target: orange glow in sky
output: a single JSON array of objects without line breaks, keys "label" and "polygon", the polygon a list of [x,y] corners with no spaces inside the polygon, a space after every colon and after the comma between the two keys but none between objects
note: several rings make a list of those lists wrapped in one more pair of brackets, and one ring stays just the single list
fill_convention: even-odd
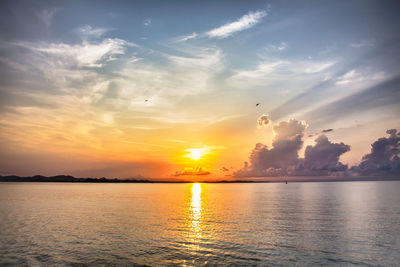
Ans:
[{"label": "orange glow in sky", "polygon": [[206,148],[190,148],[192,149],[187,149],[185,150],[189,153],[185,156],[193,160],[198,160],[203,158],[208,152]]}]

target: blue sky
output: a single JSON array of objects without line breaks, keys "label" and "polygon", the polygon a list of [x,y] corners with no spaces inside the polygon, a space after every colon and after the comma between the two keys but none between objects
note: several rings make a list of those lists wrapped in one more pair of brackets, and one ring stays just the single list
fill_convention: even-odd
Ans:
[{"label": "blue sky", "polygon": [[[344,142],[352,148],[339,158],[346,164],[358,164],[364,154],[369,152],[371,143],[391,128],[400,128],[399,107],[400,94],[398,89],[400,25],[397,12],[399,5],[394,1],[137,1],[2,1],[0,11],[0,113],[0,141],[3,147],[0,169],[3,173],[27,174],[32,173],[54,174],[64,172],[80,175],[136,176],[141,175],[164,177],[176,171],[187,170],[192,173],[201,168],[217,176],[225,175],[220,168],[239,169],[257,142],[272,146],[275,134],[274,125],[290,119],[305,121],[304,144],[298,152],[301,158],[307,145],[314,144],[316,134],[325,129],[334,129],[326,134],[332,142]],[[207,161],[194,163],[183,160],[186,150],[199,147],[209,154]],[[257,127],[257,118],[268,114],[268,123]]]}]

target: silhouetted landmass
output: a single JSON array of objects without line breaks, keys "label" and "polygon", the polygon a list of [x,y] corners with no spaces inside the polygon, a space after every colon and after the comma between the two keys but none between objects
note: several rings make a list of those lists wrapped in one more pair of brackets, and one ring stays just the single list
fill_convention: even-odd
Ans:
[{"label": "silhouetted landmass", "polygon": [[[159,180],[155,181],[156,180],[138,179],[125,179],[111,178],[113,179],[107,178],[78,178],[68,175],[60,175],[47,177],[41,175],[37,175],[29,177],[22,177],[14,175],[9,176],[0,176],[0,182],[60,182],[83,183],[191,183],[194,181],[167,181],[169,180],[163,181]],[[204,182],[209,183],[248,183],[259,182],[261,181],[241,180],[235,180],[231,181],[225,180],[220,181],[198,181],[204,184]]]},{"label": "silhouetted landmass", "polygon": [[153,183],[153,181],[142,179],[121,179],[113,178],[115,179],[103,178],[76,178],[72,176],[66,175],[60,175],[48,177],[39,175],[28,177],[22,177],[13,175],[11,176],[0,176],[0,182],[69,182],[92,183]]},{"label": "silhouetted landmass", "polygon": [[252,177],[252,180],[213,180],[215,181],[203,180],[190,181],[180,180],[160,180],[136,179],[102,178],[78,178],[68,175],[60,175],[48,177],[39,175],[28,177],[22,177],[14,175],[9,176],[0,176],[0,182],[56,182],[79,183],[196,183],[268,183],[283,183],[287,182],[291,183],[302,182],[341,182],[364,181],[381,181],[400,180],[400,176],[396,175],[390,176],[384,176],[380,177],[376,176],[356,176],[338,177],[330,176],[318,177],[302,176],[292,177],[288,176],[282,177]]}]

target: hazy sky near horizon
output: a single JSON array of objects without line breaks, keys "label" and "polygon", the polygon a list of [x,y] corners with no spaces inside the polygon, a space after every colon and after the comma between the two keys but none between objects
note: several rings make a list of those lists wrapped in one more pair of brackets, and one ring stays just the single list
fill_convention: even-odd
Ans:
[{"label": "hazy sky near horizon", "polygon": [[[162,178],[193,173],[205,174],[209,177],[221,177],[240,169],[257,142],[270,146],[274,139],[274,125],[292,119],[305,122],[303,142],[299,155],[303,157],[306,146],[311,144],[323,130],[331,142],[348,144],[351,148],[340,157],[340,161],[348,165],[358,164],[364,154],[369,153],[371,143],[384,135],[387,129],[400,128],[400,22],[398,1],[357,1],[1,1],[0,7],[0,174],[35,175],[70,174],[80,176],[133,177],[137,175]],[[191,149],[202,151],[201,159],[190,158]],[[265,121],[256,121],[264,114]]]}]

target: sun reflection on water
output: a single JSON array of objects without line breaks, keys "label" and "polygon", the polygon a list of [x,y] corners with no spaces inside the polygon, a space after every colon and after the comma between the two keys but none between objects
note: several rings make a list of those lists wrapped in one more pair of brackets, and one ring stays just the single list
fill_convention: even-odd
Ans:
[{"label": "sun reflection on water", "polygon": [[202,209],[201,204],[201,184],[199,183],[194,183],[192,184],[191,193],[192,193],[191,198],[191,203],[190,207],[191,213],[190,220],[193,237],[199,238],[200,237]]},{"label": "sun reflection on water", "polygon": [[[206,211],[207,211],[205,199],[206,199],[206,189],[204,184],[198,183],[193,183],[188,185],[188,190],[186,210],[185,229],[184,240],[183,244],[187,252],[190,257],[190,261],[183,260],[184,265],[188,264],[191,265],[203,265],[208,263],[204,260],[199,260],[203,254],[208,249],[204,246],[209,238],[209,234],[207,230],[207,224],[205,220]],[[180,260],[176,263],[182,263]]]}]

